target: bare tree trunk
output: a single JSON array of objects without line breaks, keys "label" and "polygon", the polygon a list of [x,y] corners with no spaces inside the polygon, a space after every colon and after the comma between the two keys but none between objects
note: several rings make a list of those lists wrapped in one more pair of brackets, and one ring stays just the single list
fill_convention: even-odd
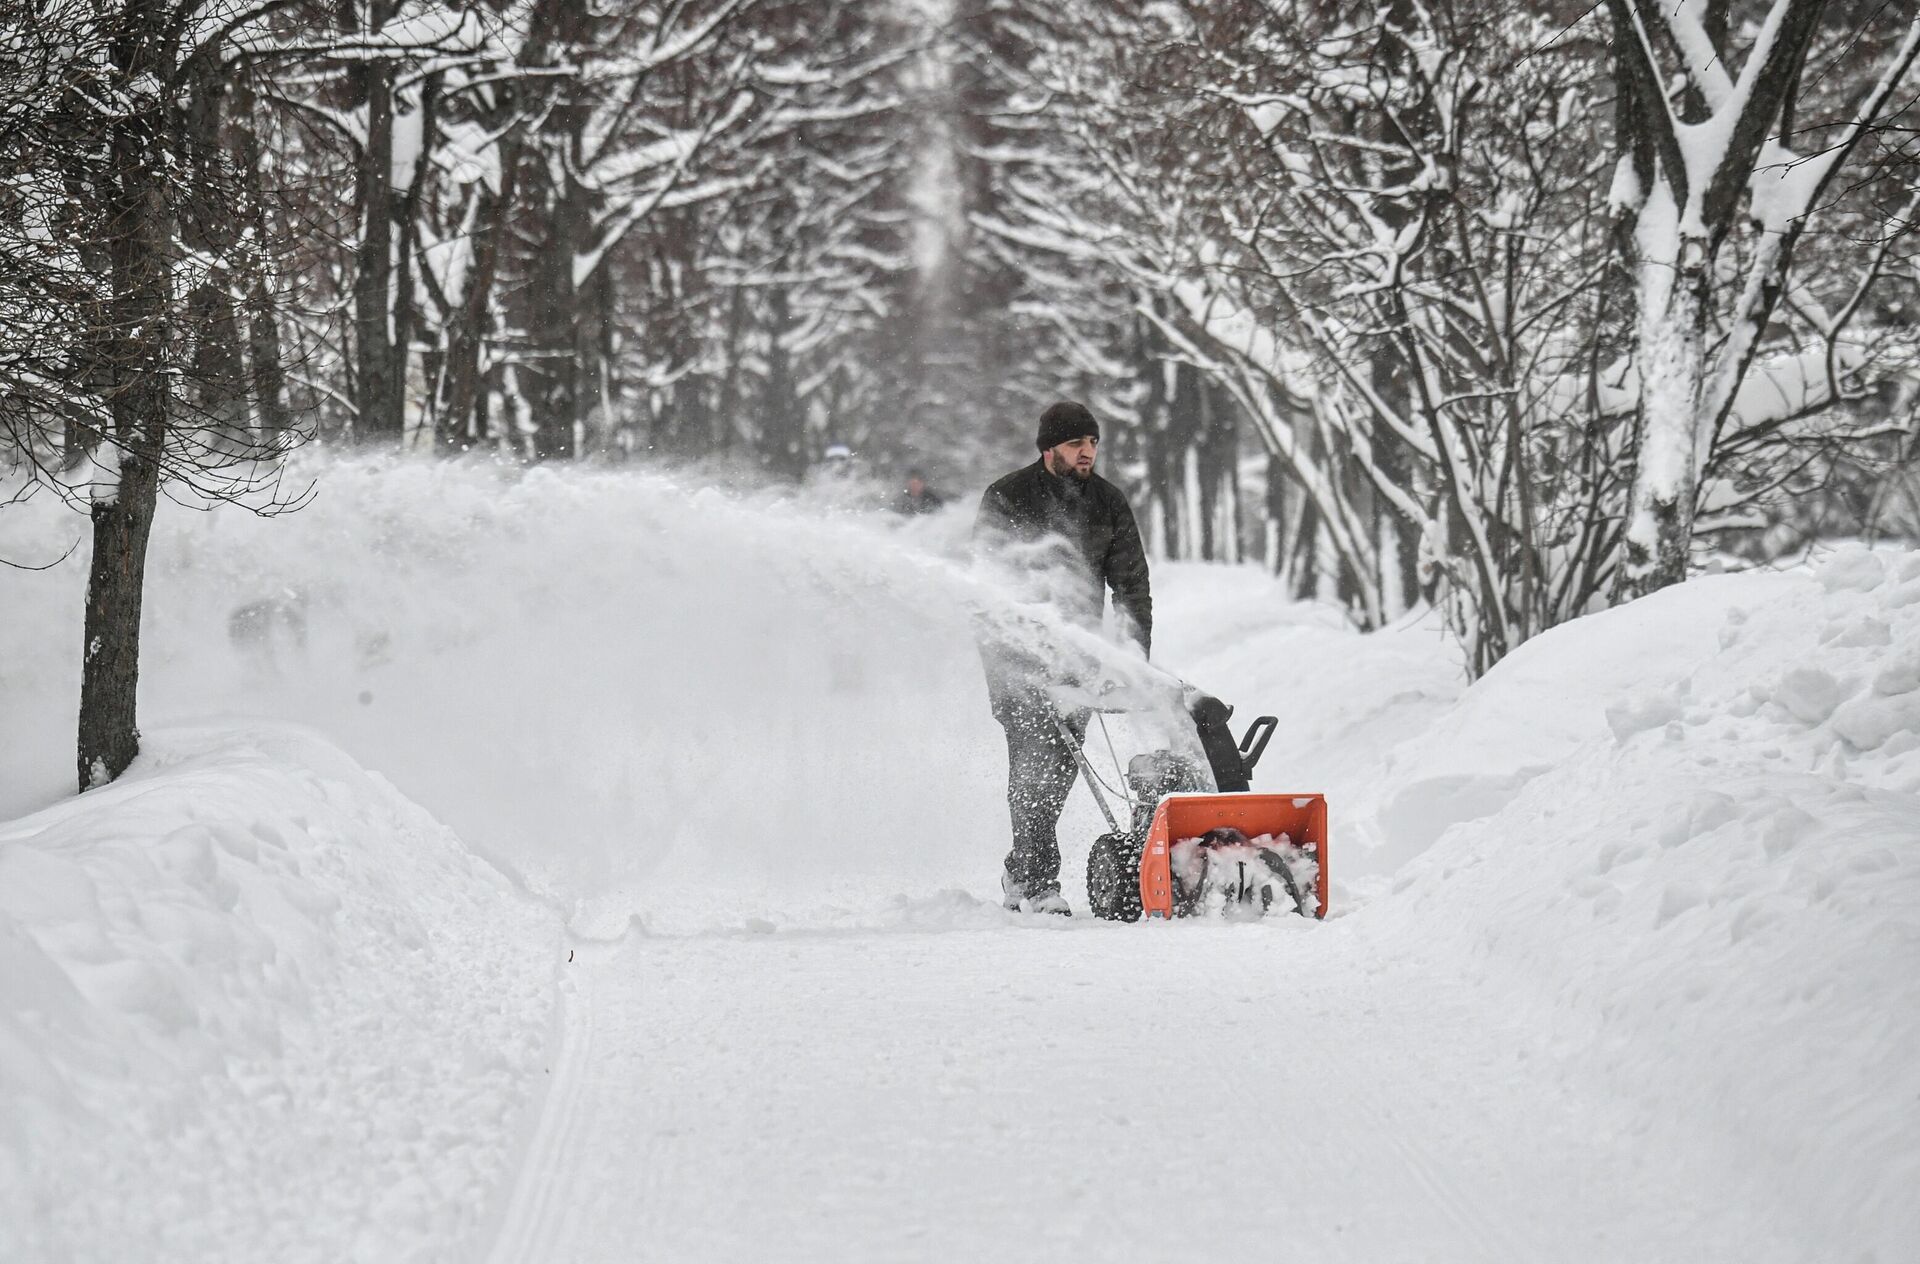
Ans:
[{"label": "bare tree trunk", "polygon": [[394,229],[393,147],[394,135],[392,68],[385,63],[372,60],[353,70],[357,96],[364,107],[366,134],[357,158],[356,199],[360,229],[354,282],[355,342],[357,369],[353,382],[357,437],[362,441],[398,442],[402,435],[403,349],[396,340],[396,271]]},{"label": "bare tree trunk", "polygon": [[152,461],[129,452],[123,457],[118,495],[110,502],[95,504],[92,510],[93,551],[85,609],[83,670],[78,732],[78,779],[81,790],[107,783],[122,774],[138,753],[137,695],[144,574],[149,535],[157,504],[158,468]]},{"label": "bare tree trunk", "polygon": [[746,291],[737,285],[731,291],[728,301],[723,357],[724,373],[721,379],[717,411],[714,418],[713,451],[723,453],[730,452],[739,433],[740,386],[743,372],[743,348],[748,317]]},{"label": "bare tree trunk", "polygon": [[796,480],[804,475],[808,461],[804,446],[804,429],[793,377],[788,340],[793,332],[789,294],[785,286],[774,286],[769,293],[769,337],[764,407],[766,426],[764,431],[765,455],[775,473]]},{"label": "bare tree trunk", "polygon": [[492,323],[489,318],[505,235],[515,202],[523,154],[518,143],[503,142],[501,188],[497,194],[483,186],[477,193],[473,255],[459,302],[447,329],[444,374],[445,388],[436,434],[438,450],[455,453],[486,437],[482,411],[482,349]]},{"label": "bare tree trunk", "polygon": [[1642,396],[1636,420],[1636,466],[1623,533],[1623,573],[1628,591],[1641,594],[1681,581],[1686,577],[1704,454],[1699,411],[1705,374],[1704,279],[1697,270],[1677,269],[1667,260],[1648,260],[1641,267],[1637,353]]},{"label": "bare tree trunk", "polygon": [[[1286,498],[1293,503],[1287,526],[1283,526],[1281,545],[1285,560],[1280,569],[1281,576],[1289,581],[1289,592],[1295,599],[1310,600],[1320,596],[1320,552],[1317,539],[1321,533],[1321,514],[1314,498],[1301,490]],[[1317,456],[1321,441],[1315,430],[1308,428],[1303,435],[1302,446],[1308,459]],[[1280,465],[1280,487],[1287,485],[1285,465],[1269,457],[1270,496],[1274,496],[1275,466]]]},{"label": "bare tree trunk", "polygon": [[[1677,118],[1658,50],[1667,43],[1684,46],[1668,23],[1692,19],[1647,0],[1610,0],[1616,45],[1617,142],[1633,192],[1615,234],[1637,275],[1636,371],[1640,387],[1635,462],[1615,596],[1633,598],[1685,579],[1701,485],[1721,408],[1710,392],[1708,329],[1719,326],[1755,343],[1777,290],[1722,276],[1723,245],[1750,217],[1750,182],[1764,141],[1792,114],[1803,62],[1828,0],[1777,0],[1741,74],[1746,88],[1716,105],[1700,76],[1722,73],[1717,56],[1708,68],[1684,61],[1685,85]],[[1681,142],[1681,127],[1701,127],[1711,118],[1723,127],[1722,149],[1705,164],[1689,160]],[[1709,11],[1703,34],[1709,41],[1726,39],[1726,14]],[[1747,365],[1744,357],[1731,364],[1722,393],[1726,407]],[[1758,273],[1750,280],[1778,280]]]},{"label": "bare tree trunk", "polygon": [[[137,694],[144,569],[155,509],[169,406],[166,360],[169,326],[171,220],[165,192],[165,114],[156,100],[115,120],[109,133],[114,175],[108,208],[111,295],[108,301],[109,370],[117,380],[108,398],[113,430],[107,460],[118,459],[118,484],[92,506],[93,550],[83,627],[84,651],[77,749],[78,784],[83,791],[120,775],[138,754]],[[112,48],[116,71],[127,84],[152,78],[164,18],[152,0],[130,4]]]},{"label": "bare tree trunk", "polygon": [[560,188],[548,190],[547,233],[534,261],[528,321],[537,358],[527,366],[535,415],[534,455],[541,460],[573,458],[577,453],[577,430],[585,412],[583,383],[590,367],[582,362],[583,299],[573,271],[591,226],[585,192],[564,165],[549,154],[548,169],[560,169]]},{"label": "bare tree trunk", "polygon": [[233,294],[236,279],[222,266],[210,268],[207,280],[186,297],[188,319],[194,331],[191,363],[177,399],[185,403],[198,428],[204,432],[204,448],[215,459],[246,454],[252,447],[246,356]]},{"label": "bare tree trunk", "polygon": [[1235,562],[1240,561],[1238,480],[1239,412],[1229,393],[1210,378],[1202,378],[1199,385],[1202,415],[1196,450],[1200,479],[1201,556],[1208,561]]},{"label": "bare tree trunk", "polygon": [[588,277],[582,296],[583,312],[575,327],[577,360],[581,366],[582,398],[577,402],[588,455],[610,458],[619,447],[619,422],[615,403],[620,388],[615,376],[615,306],[612,270],[602,267]]},{"label": "bare tree trunk", "polygon": [[[570,459],[577,455],[592,367],[583,361],[585,312],[575,262],[586,253],[593,231],[593,195],[576,172],[593,110],[585,82],[571,77],[557,83],[557,95],[533,141],[539,159],[530,170],[546,178],[528,191],[532,210],[540,215],[545,232],[536,250],[529,287],[527,325],[535,357],[524,369],[534,413],[533,455],[539,460]],[[555,0],[548,36],[555,56],[563,63],[583,59],[591,48],[592,14],[584,0]]]},{"label": "bare tree trunk", "polygon": [[[1389,618],[1409,610],[1420,591],[1418,567],[1419,527],[1386,498],[1367,486],[1362,494],[1376,522],[1381,550],[1381,607]],[[1374,463],[1385,480],[1412,491],[1413,469],[1405,442],[1381,416],[1372,417],[1370,445]],[[1392,407],[1405,413],[1408,395],[1393,373],[1390,359],[1378,355],[1367,369],[1374,391]]]},{"label": "bare tree trunk", "polygon": [[1198,368],[1183,359],[1172,366],[1173,386],[1163,428],[1159,432],[1160,440],[1159,453],[1169,522],[1179,524],[1169,530],[1168,556],[1198,561],[1205,556],[1199,509],[1195,502],[1199,492],[1192,468],[1195,446],[1203,425],[1204,391]]},{"label": "bare tree trunk", "polygon": [[582,365],[579,358],[579,333],[581,322],[581,293],[575,282],[574,262],[585,236],[582,203],[571,174],[561,174],[562,184],[548,210],[548,233],[534,266],[529,328],[539,358],[528,366],[536,415],[533,455],[542,460],[573,458],[577,452],[576,435],[582,412]]},{"label": "bare tree trunk", "polygon": [[[258,443],[277,448],[294,425],[286,400],[285,355],[276,308],[263,268],[254,268],[243,290],[233,298],[246,320],[247,381],[252,401]],[[262,157],[256,126],[254,94],[243,77],[230,88],[230,122],[233,132],[233,158],[241,179],[246,203],[246,221],[260,250],[267,249],[269,226],[260,170]]]},{"label": "bare tree trunk", "polygon": [[1176,557],[1178,552],[1178,525],[1174,522],[1167,464],[1163,451],[1168,422],[1167,364],[1159,355],[1163,343],[1156,327],[1148,321],[1136,319],[1133,342],[1136,369],[1144,390],[1140,421],[1148,503],[1149,546],[1168,558]]},{"label": "bare tree trunk", "polygon": [[285,356],[275,306],[264,279],[255,277],[247,293],[248,344],[250,363],[249,379],[253,384],[259,442],[277,448],[294,425],[286,398]]}]

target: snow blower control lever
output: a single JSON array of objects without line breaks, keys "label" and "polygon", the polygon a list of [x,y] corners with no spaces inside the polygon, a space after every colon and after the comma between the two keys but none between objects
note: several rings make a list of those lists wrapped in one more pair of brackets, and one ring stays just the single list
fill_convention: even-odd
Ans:
[{"label": "snow blower control lever", "polygon": [[1204,752],[1212,769],[1217,790],[1223,793],[1241,793],[1251,790],[1251,774],[1277,727],[1277,718],[1263,715],[1253,721],[1242,740],[1236,744],[1228,724],[1234,709],[1217,698],[1202,694],[1193,700],[1189,708]]}]

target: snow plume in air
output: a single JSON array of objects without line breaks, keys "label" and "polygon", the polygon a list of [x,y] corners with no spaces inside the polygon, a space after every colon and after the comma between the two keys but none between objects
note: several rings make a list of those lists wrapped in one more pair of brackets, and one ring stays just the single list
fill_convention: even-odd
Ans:
[{"label": "snow plume in air", "polygon": [[[321,495],[303,513],[266,522],[232,510],[163,514],[155,531],[141,719],[147,728],[216,713],[281,716],[314,724],[595,933],[613,933],[633,914],[655,930],[869,910],[899,895],[952,887],[989,892],[1006,845],[1003,739],[988,710],[974,638],[983,624],[1050,654],[1071,643],[1093,679],[1122,678],[1129,657],[1088,632],[1065,629],[967,563],[965,512],[905,524],[892,516],[825,512],[805,499],[688,490],[661,476],[359,461],[316,469]],[[11,662],[31,665],[10,688],[0,739],[25,755],[25,777],[0,808],[19,812],[62,791],[71,734],[85,559],[48,572],[5,575],[9,608],[26,610],[3,646]],[[84,520],[49,503],[10,517],[8,540],[83,535]],[[1071,850],[1099,831],[1091,802],[1078,791],[1061,833]]]}]

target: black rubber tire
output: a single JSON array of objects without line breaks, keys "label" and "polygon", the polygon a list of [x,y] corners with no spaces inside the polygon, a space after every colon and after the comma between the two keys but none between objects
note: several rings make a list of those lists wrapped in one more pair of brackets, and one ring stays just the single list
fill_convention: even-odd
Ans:
[{"label": "black rubber tire", "polygon": [[1090,907],[1098,918],[1136,923],[1142,915],[1139,882],[1140,844],[1133,835],[1125,833],[1108,833],[1097,839],[1090,850],[1087,863],[1087,887]]}]

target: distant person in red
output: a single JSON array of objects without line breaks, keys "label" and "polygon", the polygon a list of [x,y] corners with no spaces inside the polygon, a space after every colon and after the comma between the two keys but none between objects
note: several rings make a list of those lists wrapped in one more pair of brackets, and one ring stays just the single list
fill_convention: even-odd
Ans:
[{"label": "distant person in red", "polygon": [[[1084,404],[1060,400],[1042,412],[1038,430],[1039,459],[992,484],[983,495],[973,533],[975,553],[998,564],[1030,598],[1051,606],[1067,619],[1096,629],[1100,625],[1109,588],[1124,624],[1145,655],[1151,644],[1152,610],[1148,564],[1137,523],[1122,491],[1093,471],[1100,438],[1098,423]],[[1001,880],[1005,907],[1028,912],[1071,913],[1060,891],[1057,823],[1078,771],[1074,753],[1055,720],[1057,714],[1079,739],[1091,718],[1085,708],[1058,712],[1047,688],[1071,682],[1061,664],[1036,660],[1031,650],[986,637],[981,647],[992,711],[1005,730],[1009,757],[1008,799],[1014,840]]]},{"label": "distant person in red", "polygon": [[933,513],[945,505],[945,499],[927,485],[920,470],[910,470],[907,475],[905,488],[895,496],[890,506],[895,513],[911,516]]}]

